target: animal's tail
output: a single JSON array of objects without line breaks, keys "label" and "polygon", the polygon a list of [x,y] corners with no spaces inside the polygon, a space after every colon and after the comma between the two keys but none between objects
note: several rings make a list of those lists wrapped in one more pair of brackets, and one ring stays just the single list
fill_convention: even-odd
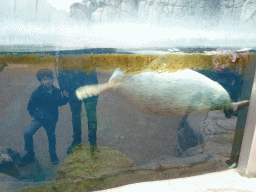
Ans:
[{"label": "animal's tail", "polygon": [[118,87],[123,81],[119,79],[117,79],[115,80],[109,81],[108,83],[100,84],[91,85],[83,86],[79,88],[76,90],[76,94],[77,98],[81,100],[90,97],[98,95],[102,92],[112,88],[114,89]]}]

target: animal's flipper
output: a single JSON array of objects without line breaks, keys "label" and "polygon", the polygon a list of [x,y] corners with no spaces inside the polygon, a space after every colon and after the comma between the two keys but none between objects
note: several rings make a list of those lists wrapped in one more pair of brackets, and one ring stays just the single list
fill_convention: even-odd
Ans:
[{"label": "animal's flipper", "polygon": [[109,88],[105,85],[107,84],[102,84],[100,85],[96,84],[94,85],[89,85],[80,87],[76,90],[76,94],[77,98],[81,100],[84,99],[94,96],[98,95],[100,92],[104,91]]},{"label": "animal's flipper", "polygon": [[249,106],[249,100],[245,100],[243,101],[237,102],[233,102],[232,104],[234,108],[233,107],[233,112],[236,112],[244,108]]},{"label": "animal's flipper", "polygon": [[249,106],[249,100],[246,100],[238,102],[233,102],[229,104],[224,107],[224,113],[229,116],[230,116],[234,113],[244,108]]},{"label": "animal's flipper", "polygon": [[76,94],[77,98],[81,100],[90,97],[98,95],[102,92],[112,88],[114,89],[118,87],[124,81],[117,79],[110,82],[102,84],[89,85],[80,87],[76,90]]}]

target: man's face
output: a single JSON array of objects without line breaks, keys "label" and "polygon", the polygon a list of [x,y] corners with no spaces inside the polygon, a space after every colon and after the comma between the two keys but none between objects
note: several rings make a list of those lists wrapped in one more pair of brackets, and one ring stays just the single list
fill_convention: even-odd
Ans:
[{"label": "man's face", "polygon": [[43,77],[41,80],[41,84],[45,87],[43,88],[50,89],[53,84],[53,79],[49,77],[45,76],[47,77]]}]

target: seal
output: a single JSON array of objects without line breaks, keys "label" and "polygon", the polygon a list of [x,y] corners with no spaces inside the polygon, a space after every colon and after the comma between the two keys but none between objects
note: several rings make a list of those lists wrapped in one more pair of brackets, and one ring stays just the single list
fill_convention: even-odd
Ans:
[{"label": "seal", "polygon": [[81,87],[76,90],[76,94],[79,99],[90,97],[98,94],[103,91],[108,91],[116,94],[129,105],[141,112],[149,114],[167,116],[182,116],[204,114],[216,110],[222,110],[226,115],[231,115],[235,112],[240,110],[245,107],[249,106],[249,100],[238,102],[232,102],[229,93],[218,83],[195,71],[190,69],[179,71],[172,73],[143,72],[139,74],[131,75],[126,75],[118,69],[116,69],[108,82],[103,84],[86,86]]}]

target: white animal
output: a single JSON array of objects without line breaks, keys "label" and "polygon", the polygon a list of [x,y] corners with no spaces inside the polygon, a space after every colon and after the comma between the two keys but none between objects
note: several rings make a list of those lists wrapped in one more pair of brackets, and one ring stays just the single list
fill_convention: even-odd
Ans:
[{"label": "white animal", "polygon": [[227,114],[231,115],[232,113],[241,109],[249,105],[249,100],[235,103],[232,102],[228,93],[220,84],[195,71],[188,69],[184,70],[171,73],[143,72],[143,73],[132,75],[126,75],[119,70],[116,70],[111,77],[108,83],[81,87],[77,89],[76,94],[79,99],[83,99],[98,94],[102,91],[106,90],[114,93],[124,100],[127,104],[141,112],[156,115],[173,116],[194,115],[206,113],[212,110],[222,110]]}]

